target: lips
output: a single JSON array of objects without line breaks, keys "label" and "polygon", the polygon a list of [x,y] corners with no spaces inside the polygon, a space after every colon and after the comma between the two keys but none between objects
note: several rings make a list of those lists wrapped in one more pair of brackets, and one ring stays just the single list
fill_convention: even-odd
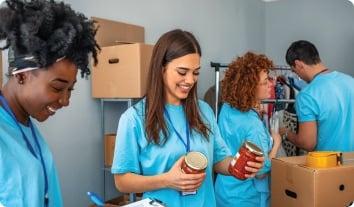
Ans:
[{"label": "lips", "polygon": [[178,85],[178,86],[181,90],[183,93],[188,93],[192,87],[193,86],[187,85]]},{"label": "lips", "polygon": [[54,115],[56,113],[57,109],[53,108],[55,107],[47,106],[46,108],[51,115]]}]

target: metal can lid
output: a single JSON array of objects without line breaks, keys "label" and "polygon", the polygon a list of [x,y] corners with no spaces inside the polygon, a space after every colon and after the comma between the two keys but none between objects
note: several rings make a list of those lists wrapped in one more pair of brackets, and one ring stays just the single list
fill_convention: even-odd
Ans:
[{"label": "metal can lid", "polygon": [[195,170],[204,170],[207,166],[207,161],[208,163],[206,156],[200,152],[189,152],[185,157],[185,161],[187,166]]},{"label": "metal can lid", "polygon": [[256,145],[249,141],[246,141],[244,144],[245,147],[251,152],[259,156],[263,156],[263,153],[261,149]]}]

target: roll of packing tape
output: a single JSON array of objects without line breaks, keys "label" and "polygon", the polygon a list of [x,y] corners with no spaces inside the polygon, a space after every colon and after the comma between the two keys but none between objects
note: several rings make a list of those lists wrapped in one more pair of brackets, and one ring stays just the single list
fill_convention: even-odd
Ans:
[{"label": "roll of packing tape", "polygon": [[324,168],[335,167],[341,164],[342,162],[342,153],[338,152],[330,152],[322,151],[319,151],[315,152],[309,152],[306,159],[306,164],[308,167],[315,168]]}]

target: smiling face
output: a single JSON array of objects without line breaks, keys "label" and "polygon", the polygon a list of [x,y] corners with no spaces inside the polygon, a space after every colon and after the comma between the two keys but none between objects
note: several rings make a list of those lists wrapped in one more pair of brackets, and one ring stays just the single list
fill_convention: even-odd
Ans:
[{"label": "smiling face", "polygon": [[22,74],[25,78],[20,90],[22,94],[18,95],[21,106],[26,113],[30,116],[41,122],[46,120],[50,116],[54,115],[57,110],[65,106],[68,106],[71,93],[76,82],[77,68],[72,62],[65,59],[54,64],[46,69],[42,69]]},{"label": "smiling face", "polygon": [[192,53],[194,54],[189,54],[175,59],[168,63],[165,68],[163,74],[164,92],[167,103],[177,105],[181,104],[181,100],[186,99],[190,91],[196,83],[198,79],[200,67],[200,55],[196,53]]}]

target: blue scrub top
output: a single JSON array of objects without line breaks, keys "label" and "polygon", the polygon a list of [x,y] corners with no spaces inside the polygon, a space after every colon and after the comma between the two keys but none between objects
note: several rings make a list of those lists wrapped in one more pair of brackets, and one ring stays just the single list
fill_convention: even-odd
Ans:
[{"label": "blue scrub top", "polygon": [[[8,113],[0,106],[0,189],[0,204],[7,207],[44,207],[44,181],[44,173],[42,167],[41,162],[34,157],[29,150],[16,123]],[[49,178],[48,185],[49,207],[59,207],[63,206],[62,198],[60,188],[59,180],[51,152],[47,144],[38,130],[36,126],[34,126],[36,135],[37,137],[42,151],[47,173]],[[23,130],[37,154],[39,153],[37,148],[30,128],[20,124]]]},{"label": "blue scrub top", "polygon": [[311,81],[310,84],[301,91],[296,98],[296,109],[299,121],[300,123],[312,121],[317,121],[317,144],[315,149],[321,151],[325,150],[338,151],[354,151],[354,80],[351,76],[335,71],[332,72],[320,74]]},{"label": "blue scrub top", "polygon": [[[169,136],[164,144],[160,146],[147,142],[144,126],[144,118],[145,98],[121,115],[118,126],[114,157],[112,167],[112,173],[115,174],[133,173],[148,176],[161,174],[169,171],[170,169],[180,157],[186,154],[186,148],[171,127],[168,121]],[[167,188],[146,192],[144,193],[143,197],[156,198],[167,204],[168,207],[212,207],[216,206],[215,201],[213,182],[212,178],[213,172],[213,164],[223,160],[226,156],[230,156],[230,153],[225,145],[224,141],[221,139],[219,130],[212,110],[205,102],[199,101],[199,106],[203,122],[207,124],[211,130],[211,133],[208,141],[198,133],[194,131],[191,132],[190,143],[191,151],[198,151],[203,153],[208,158],[208,166],[206,170],[206,177],[201,186],[197,191],[197,194],[193,195],[182,196],[180,192],[174,189]],[[183,106],[179,106],[167,104],[166,106],[172,122],[177,131],[185,138],[186,123]]]},{"label": "blue scrub top", "polygon": [[[268,155],[272,148],[272,139],[267,129],[255,111],[251,110],[246,112],[242,112],[227,103],[224,103],[220,111],[218,123],[222,137],[225,141],[232,154],[236,154],[239,150],[239,149],[246,140],[255,144],[261,148],[264,154],[265,162],[263,167],[258,174],[262,174],[269,173],[271,166],[271,161],[268,156]],[[233,206],[238,207],[252,207],[269,206],[269,175],[262,179],[255,178],[251,178],[244,180],[239,180],[233,177],[219,174],[216,179],[215,188],[216,199],[218,207],[229,207]]]}]

